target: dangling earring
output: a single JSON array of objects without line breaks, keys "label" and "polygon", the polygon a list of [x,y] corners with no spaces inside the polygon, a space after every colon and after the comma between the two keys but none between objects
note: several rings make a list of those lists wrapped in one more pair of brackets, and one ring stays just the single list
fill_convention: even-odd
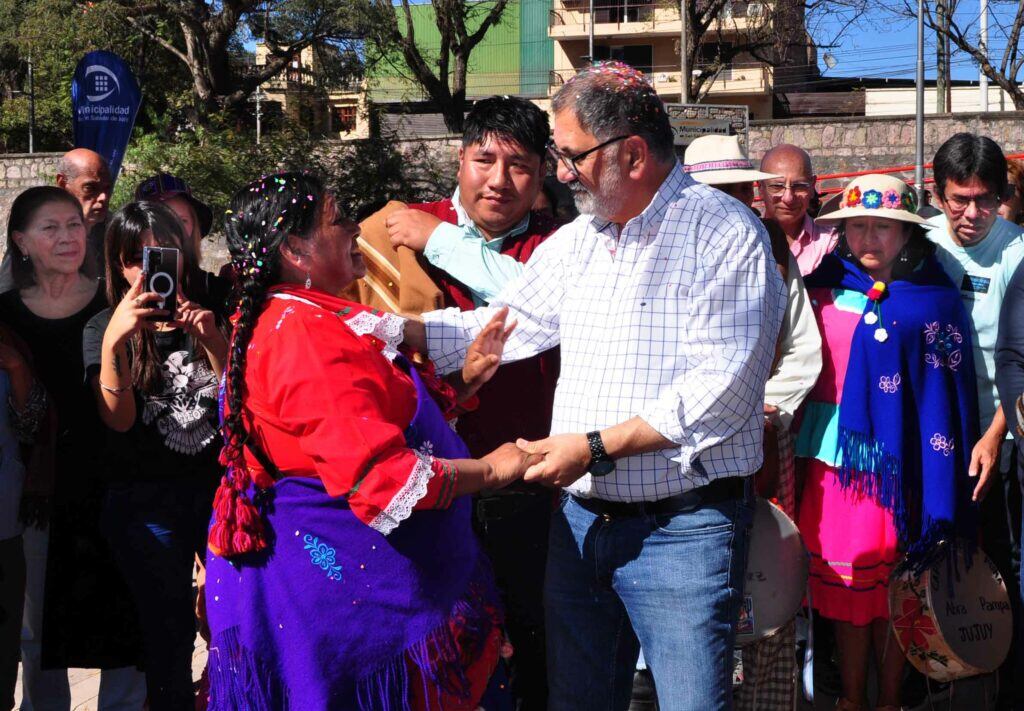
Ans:
[{"label": "dangling earring", "polygon": [[304,285],[305,289],[310,289],[312,285],[311,277],[309,272],[307,271],[306,279]]},{"label": "dangling earring", "polygon": [[899,255],[899,262],[905,263],[909,261],[909,257],[907,251],[907,247],[904,247],[901,251]]},{"label": "dangling earring", "polygon": [[23,262],[28,262],[30,259],[29,255],[25,254],[23,254],[21,258]]}]

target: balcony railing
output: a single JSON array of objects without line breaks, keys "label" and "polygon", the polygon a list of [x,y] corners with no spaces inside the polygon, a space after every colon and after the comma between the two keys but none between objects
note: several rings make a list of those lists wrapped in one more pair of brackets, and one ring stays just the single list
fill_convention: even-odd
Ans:
[{"label": "balcony railing", "polygon": [[[674,28],[678,30],[680,23],[679,3],[660,2],[631,2],[627,0],[595,0],[594,13],[594,26],[601,26],[602,32],[609,30],[608,25],[621,32],[640,32]],[[549,14],[549,31],[552,36],[564,36],[587,32],[590,20],[589,0],[557,0]],[[748,26],[768,16],[769,6],[767,2],[737,0],[724,4],[718,15],[721,21],[738,29]],[[698,9],[704,3],[698,2]]]},{"label": "balcony railing", "polygon": [[[715,75],[710,88],[706,86],[701,91],[712,95],[717,94],[765,94],[771,90],[771,71],[768,66],[759,64],[737,66],[728,66],[721,68],[710,66],[698,66],[695,70]],[[658,94],[680,94],[680,68],[662,67],[654,67],[648,76]],[[552,92],[574,76],[577,70],[551,70],[549,82]]]}]

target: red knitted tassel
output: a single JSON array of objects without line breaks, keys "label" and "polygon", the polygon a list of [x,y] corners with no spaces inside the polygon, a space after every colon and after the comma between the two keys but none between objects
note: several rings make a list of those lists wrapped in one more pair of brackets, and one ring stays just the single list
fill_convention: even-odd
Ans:
[{"label": "red knitted tassel", "polygon": [[232,537],[232,546],[237,553],[254,552],[261,549],[266,546],[258,546],[256,541],[249,535],[243,531],[235,531]]},{"label": "red knitted tassel", "polygon": [[249,476],[244,466],[231,466],[219,485],[214,502],[214,522],[208,537],[208,544],[213,553],[222,557],[229,557],[244,553],[257,552],[266,548],[262,517],[245,492],[249,485]]},{"label": "red knitted tassel", "polygon": [[228,557],[234,554],[231,548],[231,537],[228,531],[226,524],[218,521],[211,526],[210,532],[208,538],[208,545],[211,552],[215,555],[222,557]]},{"label": "red knitted tassel", "polygon": [[234,506],[234,520],[239,530],[251,530],[258,525],[259,516],[253,505],[243,496],[239,496],[235,499]]}]

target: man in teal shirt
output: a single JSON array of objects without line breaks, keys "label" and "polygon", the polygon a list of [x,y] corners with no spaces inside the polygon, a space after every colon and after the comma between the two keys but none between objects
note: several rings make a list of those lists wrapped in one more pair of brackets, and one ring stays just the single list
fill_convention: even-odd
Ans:
[{"label": "man in teal shirt", "polygon": [[[547,169],[544,148],[540,151],[525,138],[517,141],[509,132],[509,126],[521,124],[532,131],[548,130],[548,118],[538,107],[519,97],[493,97],[478,103],[467,118],[467,131],[459,151],[458,185],[450,201],[449,214],[441,216],[424,210],[408,209],[390,213],[386,223],[393,247],[404,246],[422,254],[429,264],[456,279],[468,288],[476,306],[486,305],[504,286],[522,273],[526,263],[505,252],[505,242],[525,234],[530,226],[532,206],[541,188]],[[515,121],[506,121],[506,113],[518,114]]]},{"label": "man in teal shirt", "polygon": [[[935,154],[933,169],[937,200],[943,212],[930,220],[929,238],[937,245],[937,258],[960,292],[971,322],[975,366],[977,376],[981,437],[973,448],[969,475],[978,479],[973,498],[982,501],[983,546],[1002,571],[1013,595],[1019,596],[1017,589],[1021,528],[1020,511],[1021,489],[1017,451],[1012,442],[996,386],[994,358],[1001,306],[1010,280],[1024,256],[1024,229],[999,217],[997,211],[1007,188],[1007,163],[1000,147],[989,138],[961,132],[948,139]],[[990,483],[996,484],[986,496]]]},{"label": "man in teal shirt", "polygon": [[[546,148],[550,133],[547,114],[525,99],[504,96],[478,101],[467,115],[459,154],[458,185],[452,198],[389,213],[385,223],[393,247],[404,246],[422,255],[425,271],[443,293],[444,306],[470,310],[485,305],[522,272],[531,255],[558,227],[553,219],[530,211],[546,174]],[[553,492],[538,485],[521,485],[476,498],[475,527],[491,560],[506,609],[506,630],[516,652],[511,663],[510,689],[517,708],[542,709],[547,707],[543,589],[549,527],[554,503]],[[456,428],[472,454],[492,444],[548,436],[558,367],[558,353],[553,351],[504,366],[478,394],[478,409],[461,415]]]}]

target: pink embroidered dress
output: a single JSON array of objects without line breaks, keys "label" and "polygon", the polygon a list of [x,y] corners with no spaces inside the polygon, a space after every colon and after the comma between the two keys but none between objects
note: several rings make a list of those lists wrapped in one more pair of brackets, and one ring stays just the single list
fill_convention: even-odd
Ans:
[{"label": "pink embroidered dress", "polygon": [[872,498],[852,488],[842,488],[836,475],[839,409],[853,335],[867,305],[867,296],[852,290],[816,288],[808,290],[822,337],[823,371],[804,405],[804,415],[796,445],[796,456],[806,458],[806,477],[798,518],[798,525],[811,556],[810,573],[810,602],[818,613],[831,619],[865,625],[876,619],[888,619],[888,580],[899,558],[897,533],[892,514]]}]

